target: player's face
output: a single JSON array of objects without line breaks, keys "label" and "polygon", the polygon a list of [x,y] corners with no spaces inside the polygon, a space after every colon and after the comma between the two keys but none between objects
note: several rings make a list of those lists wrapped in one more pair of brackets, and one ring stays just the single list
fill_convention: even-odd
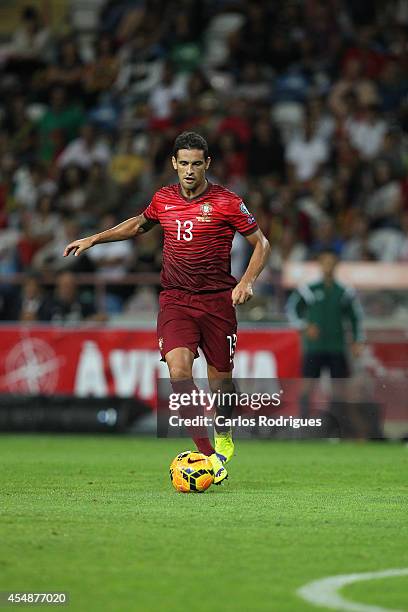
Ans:
[{"label": "player's face", "polygon": [[177,152],[177,158],[172,157],[172,161],[173,167],[177,172],[180,183],[183,189],[188,192],[194,192],[200,189],[203,185],[205,181],[205,175],[210,163],[210,158],[205,159],[203,150],[192,149],[182,149]]},{"label": "player's face", "polygon": [[337,258],[335,255],[328,253],[324,253],[319,257],[319,261],[322,271],[323,275],[326,277],[332,277],[338,262]]}]

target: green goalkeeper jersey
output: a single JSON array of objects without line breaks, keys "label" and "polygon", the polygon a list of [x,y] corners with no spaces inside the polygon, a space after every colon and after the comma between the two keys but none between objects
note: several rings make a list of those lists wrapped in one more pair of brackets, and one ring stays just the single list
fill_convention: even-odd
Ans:
[{"label": "green goalkeeper jersey", "polygon": [[340,353],[346,350],[347,331],[350,330],[354,341],[363,341],[362,320],[362,311],[360,303],[353,289],[345,286],[336,281],[328,285],[321,281],[298,288],[292,293],[287,304],[287,312],[290,322],[303,330],[308,324],[315,324],[319,329],[319,337],[313,340],[303,335],[304,351],[309,352],[321,352]]}]

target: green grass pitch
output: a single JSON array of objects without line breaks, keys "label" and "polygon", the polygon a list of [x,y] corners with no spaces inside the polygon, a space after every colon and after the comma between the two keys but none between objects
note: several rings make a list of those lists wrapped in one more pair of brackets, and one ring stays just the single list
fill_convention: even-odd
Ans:
[{"label": "green grass pitch", "polygon": [[[70,604],[63,609],[88,612],[172,612],[217,610],[221,612],[260,611],[291,612],[321,610],[300,600],[295,591],[305,583],[327,576],[408,567],[408,503],[408,447],[399,444],[302,442],[237,441],[237,455],[231,464],[228,484],[211,488],[205,494],[178,494],[172,489],[168,474],[169,463],[178,452],[189,448],[189,441],[105,436],[0,436],[0,591],[69,591]],[[403,609],[407,606],[408,578],[402,577],[350,585],[341,593],[354,601]]]}]

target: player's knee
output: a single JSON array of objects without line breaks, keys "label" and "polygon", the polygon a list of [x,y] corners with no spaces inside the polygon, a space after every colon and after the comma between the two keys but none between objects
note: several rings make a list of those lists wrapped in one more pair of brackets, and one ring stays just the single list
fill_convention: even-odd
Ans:
[{"label": "player's knee", "polygon": [[173,380],[184,380],[192,378],[192,371],[190,367],[180,364],[175,364],[173,365],[169,365],[170,378]]}]

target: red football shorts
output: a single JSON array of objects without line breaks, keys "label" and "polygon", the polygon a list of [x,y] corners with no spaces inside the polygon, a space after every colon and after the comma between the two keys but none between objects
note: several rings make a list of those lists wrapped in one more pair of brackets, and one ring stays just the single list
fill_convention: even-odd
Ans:
[{"label": "red football shorts", "polygon": [[233,368],[233,360],[237,338],[237,324],[235,308],[232,304],[232,289],[213,293],[195,294],[182,290],[172,289],[162,291],[159,298],[160,306],[157,323],[157,331],[159,346],[163,362],[167,353],[173,349],[183,347],[190,349],[197,359],[198,355],[197,348],[201,348],[208,364],[214,367],[220,372],[230,372]]}]

